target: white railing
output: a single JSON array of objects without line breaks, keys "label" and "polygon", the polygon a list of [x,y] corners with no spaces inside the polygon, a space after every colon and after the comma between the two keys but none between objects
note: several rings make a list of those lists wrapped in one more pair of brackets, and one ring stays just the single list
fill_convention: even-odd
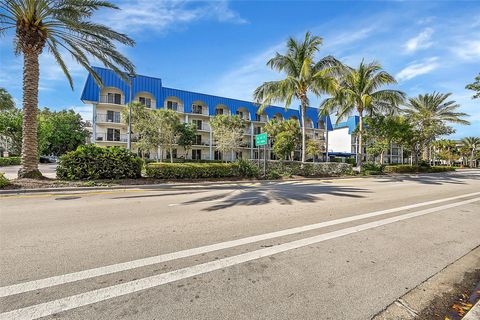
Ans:
[{"label": "white railing", "polygon": [[100,97],[99,102],[102,103],[120,105],[124,105],[124,98],[125,97],[121,96],[119,101],[117,98],[116,100],[114,96],[110,95],[100,95]]},{"label": "white railing", "polygon": [[114,115],[109,117],[108,114],[97,113],[96,116],[96,120],[97,122],[110,123],[121,123],[121,119],[120,114],[114,114]]}]

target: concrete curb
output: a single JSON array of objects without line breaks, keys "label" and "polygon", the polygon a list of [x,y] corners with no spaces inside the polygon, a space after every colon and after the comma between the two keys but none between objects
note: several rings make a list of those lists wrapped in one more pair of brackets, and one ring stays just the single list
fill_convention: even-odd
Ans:
[{"label": "concrete curb", "polygon": [[[480,246],[477,247],[447,266],[443,269],[426,280],[396,300],[379,313],[371,318],[371,320],[415,320],[421,311],[427,308],[430,304],[440,293],[452,291],[455,285],[463,281],[464,274],[479,267],[480,255]],[[474,317],[473,319],[480,319]]]},{"label": "concrete curb", "polygon": [[480,301],[478,301],[462,319],[463,320],[476,320],[480,319]]}]

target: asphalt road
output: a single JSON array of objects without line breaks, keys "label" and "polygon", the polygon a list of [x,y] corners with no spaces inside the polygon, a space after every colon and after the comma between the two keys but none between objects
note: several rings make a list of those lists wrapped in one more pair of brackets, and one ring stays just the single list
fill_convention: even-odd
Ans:
[{"label": "asphalt road", "polygon": [[182,186],[58,194],[25,194],[0,197],[0,319],[205,319],[369,319],[412,288],[480,245],[480,171],[465,171],[449,174],[436,174],[394,178],[388,177],[336,180],[315,180],[279,182]]}]

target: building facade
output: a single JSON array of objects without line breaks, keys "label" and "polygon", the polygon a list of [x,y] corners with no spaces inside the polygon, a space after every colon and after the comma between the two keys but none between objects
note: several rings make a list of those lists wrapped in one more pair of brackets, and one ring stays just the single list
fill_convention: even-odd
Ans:
[{"label": "building facade", "polygon": [[[149,109],[157,109],[164,108],[176,111],[183,122],[193,124],[197,130],[197,140],[187,156],[188,159],[226,160],[234,160],[239,158],[250,159],[264,158],[263,149],[256,146],[254,136],[263,132],[264,125],[270,120],[297,119],[302,126],[299,111],[275,106],[267,106],[262,114],[257,113],[259,105],[251,102],[176,89],[164,87],[160,78],[137,75],[129,81],[125,81],[109,69],[93,67],[102,79],[103,87],[99,86],[90,74],[87,79],[80,99],[87,104],[91,104],[93,109],[92,130],[92,143],[104,146],[127,146],[128,134],[128,127],[121,118],[121,112],[131,100],[139,102]],[[244,137],[242,147],[238,152],[225,155],[220,154],[215,148],[215,141],[208,121],[217,114],[238,115],[247,121],[248,126]],[[333,129],[331,122],[329,117],[319,117],[317,108],[307,108],[305,124],[308,138],[320,140],[326,149],[326,132]],[[266,150],[268,159],[275,159],[270,144]],[[150,157],[156,158],[163,150],[150,150]],[[182,150],[178,149],[173,152],[173,158],[183,156]],[[135,137],[133,133],[132,142],[132,150],[136,152]]]},{"label": "building facade", "polygon": [[[333,125],[333,130],[328,133],[328,146],[329,156],[334,157],[348,158],[349,157],[357,157],[359,148],[358,143],[358,136],[354,134],[359,122],[359,116],[351,116],[345,121]],[[395,143],[391,143],[389,148],[385,154],[383,160],[384,164],[397,164],[404,163],[403,148]],[[364,144],[363,151],[364,157],[363,162],[370,158],[366,151],[366,147]],[[375,160],[379,161],[379,156]]]}]

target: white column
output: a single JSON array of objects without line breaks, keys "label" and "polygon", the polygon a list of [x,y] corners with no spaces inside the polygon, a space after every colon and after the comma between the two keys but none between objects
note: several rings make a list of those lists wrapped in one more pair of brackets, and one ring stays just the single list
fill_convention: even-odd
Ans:
[{"label": "white column", "polygon": [[96,104],[93,104],[92,107],[93,107],[92,114],[92,131],[93,129],[92,136],[92,140],[94,140],[90,142],[95,143],[96,143],[97,136],[96,123]]},{"label": "white column", "polygon": [[251,133],[250,140],[250,158],[253,159],[254,157],[253,140],[254,142],[254,126],[252,121],[250,124],[250,135]]},{"label": "white column", "polygon": [[213,158],[213,135],[211,127],[209,125],[209,160],[212,160]]}]

